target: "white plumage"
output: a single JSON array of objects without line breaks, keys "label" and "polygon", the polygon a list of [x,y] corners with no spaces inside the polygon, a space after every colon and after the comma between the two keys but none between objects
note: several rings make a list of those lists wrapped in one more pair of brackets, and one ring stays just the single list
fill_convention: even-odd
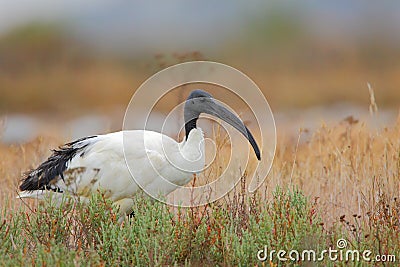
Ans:
[{"label": "white plumage", "polygon": [[[141,189],[152,195],[166,196],[180,186],[187,184],[192,178],[194,173],[200,172],[205,164],[204,138],[202,130],[196,127],[196,122],[201,112],[205,112],[219,117],[225,120],[246,135],[255,150],[258,159],[260,155],[257,145],[251,134],[241,121],[226,109],[216,104],[208,93],[196,89],[190,95],[185,106],[185,121],[186,137],[184,141],[179,143],[173,139],[158,132],[141,130],[123,131],[84,138],[65,145],[54,151],[52,155],[36,169],[27,174],[20,186],[21,191],[19,197],[42,198],[50,190],[60,194],[67,192],[72,195],[84,199],[99,191],[104,192],[104,196],[120,207],[120,214],[130,214],[133,204],[133,196]],[[210,106],[214,108],[211,112]]]}]

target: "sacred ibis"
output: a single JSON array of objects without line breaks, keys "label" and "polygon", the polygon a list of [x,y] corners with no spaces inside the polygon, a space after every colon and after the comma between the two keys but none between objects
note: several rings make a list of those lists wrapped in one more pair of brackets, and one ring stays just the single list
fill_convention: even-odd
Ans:
[{"label": "sacred ibis", "polygon": [[[254,150],[256,156],[259,161],[261,157],[259,148],[251,133],[239,118],[217,101],[207,92],[200,90],[193,90],[184,104],[185,139],[179,143],[173,139],[158,132],[143,130],[122,131],[101,135],[85,137],[66,144],[53,151],[52,155],[35,169],[26,173],[20,185],[19,198],[42,198],[50,191],[54,191],[59,196],[65,193],[85,199],[99,190],[105,192],[105,197],[111,200],[114,204],[119,206],[120,218],[132,212],[133,197],[141,188],[148,193],[161,194],[165,196],[176,189],[190,182],[194,173],[201,171],[205,164],[204,138],[202,130],[197,127],[197,121],[201,113],[206,113],[223,120],[233,126],[247,138]],[[133,166],[133,172],[128,169],[127,165]]]}]

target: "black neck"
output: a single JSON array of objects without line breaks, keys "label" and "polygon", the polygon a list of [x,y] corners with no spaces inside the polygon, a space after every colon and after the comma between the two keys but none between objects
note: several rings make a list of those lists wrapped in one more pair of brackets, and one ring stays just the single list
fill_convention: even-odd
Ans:
[{"label": "black neck", "polygon": [[186,122],[185,125],[186,141],[188,138],[189,134],[191,130],[196,128],[197,126],[197,121],[198,117],[196,118],[194,118]]}]

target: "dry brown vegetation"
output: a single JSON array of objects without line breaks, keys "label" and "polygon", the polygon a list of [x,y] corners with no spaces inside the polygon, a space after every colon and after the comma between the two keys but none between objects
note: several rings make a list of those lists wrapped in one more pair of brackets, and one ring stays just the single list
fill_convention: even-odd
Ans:
[{"label": "dry brown vegetation", "polygon": [[[383,201],[389,205],[398,205],[400,186],[400,116],[394,125],[389,125],[380,131],[369,129],[368,124],[352,119],[348,119],[331,126],[323,125],[313,133],[311,139],[306,142],[298,142],[302,137],[303,131],[299,131],[298,139],[278,137],[278,144],[272,170],[259,191],[268,193],[267,199],[277,186],[284,187],[295,186],[307,195],[318,202],[323,220],[328,226],[340,222],[339,218],[343,215],[350,219],[354,214],[361,215],[363,220],[367,221],[370,216],[376,216],[379,212]],[[54,138],[38,138],[30,143],[19,145],[0,145],[0,168],[2,203],[7,199],[10,205],[20,200],[14,200],[21,174],[25,171],[36,166],[49,155],[51,149],[62,143],[62,140]],[[392,222],[397,230],[400,222],[400,217],[392,217]]]},{"label": "dry brown vegetation", "polygon": [[145,57],[117,57],[100,54],[74,40],[60,29],[41,25],[18,29],[0,38],[0,70],[2,74],[0,78],[0,112],[40,113],[76,116],[88,111],[103,111],[126,105],[135,89],[145,80],[157,71],[176,63],[202,59],[219,61],[238,68],[255,81],[263,91],[274,109],[297,108],[341,102],[368,103],[368,96],[365,92],[365,85],[368,81],[377,89],[377,101],[382,106],[396,107],[400,98],[400,64],[395,60],[399,55],[398,46],[376,45],[367,43],[346,45],[316,41],[311,41],[291,46],[280,46],[267,49],[249,44],[245,51],[242,47],[229,46],[223,51],[218,52],[218,57],[213,57],[197,52],[149,55]]}]

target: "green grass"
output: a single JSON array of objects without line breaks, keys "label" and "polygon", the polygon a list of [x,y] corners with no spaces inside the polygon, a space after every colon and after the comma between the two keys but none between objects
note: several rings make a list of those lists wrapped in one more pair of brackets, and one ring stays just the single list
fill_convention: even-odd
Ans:
[{"label": "green grass", "polygon": [[46,200],[31,211],[25,209],[13,212],[3,211],[1,218],[0,251],[2,264],[11,266],[31,264],[39,266],[106,265],[172,265],[176,264],[243,265],[258,263],[256,252],[265,245],[275,248],[289,249],[302,247],[307,245],[310,237],[314,235],[321,244],[326,244],[325,236],[316,215],[312,215],[307,199],[298,191],[283,191],[278,188],[271,203],[262,203],[260,197],[256,195],[250,198],[238,194],[235,201],[210,204],[206,207],[184,209],[170,207],[142,196],[137,197],[135,209],[136,215],[134,219],[126,220],[122,226],[116,222],[116,211],[100,194],[93,197],[88,205],[66,201],[60,209],[51,200]]},{"label": "green grass", "polygon": [[[64,201],[62,208],[58,208],[50,199],[38,204],[34,210],[23,208],[17,211],[2,211],[0,229],[0,262],[5,266],[21,266],[25,265],[44,266],[129,266],[133,265],[148,266],[182,265],[193,266],[203,265],[236,266],[251,266],[263,264],[257,258],[257,252],[266,245],[269,250],[297,250],[314,249],[318,251],[335,246],[337,237],[355,241],[352,231],[346,231],[346,223],[326,231],[320,219],[317,201],[311,202],[298,189],[286,190],[276,188],[272,199],[267,202],[258,194],[249,197],[237,191],[231,198],[199,208],[173,208],[143,196],[137,196],[135,207],[136,217],[126,221],[121,225],[117,223],[117,212],[101,194],[93,196],[88,205],[70,201]],[[395,251],[393,246],[399,233],[393,233],[393,228],[379,223],[377,235],[391,236],[392,240],[387,240],[386,248]],[[379,245],[364,238],[351,244],[352,249],[370,249],[375,253],[379,253]],[[321,265],[334,265],[326,259]],[[289,262],[293,265],[302,265],[302,262]],[[279,263],[275,257],[274,262]]]}]

